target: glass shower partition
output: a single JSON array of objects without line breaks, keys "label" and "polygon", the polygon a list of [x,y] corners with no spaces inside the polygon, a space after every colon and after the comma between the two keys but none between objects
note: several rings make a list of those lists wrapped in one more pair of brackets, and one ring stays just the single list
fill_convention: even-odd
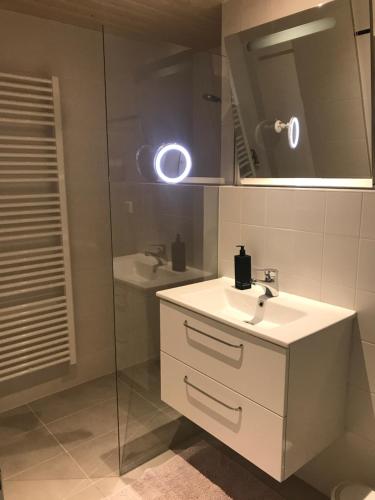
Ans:
[{"label": "glass shower partition", "polygon": [[[165,43],[153,43],[114,35],[104,31],[109,166],[111,209],[115,307],[115,320],[120,430],[120,469],[123,474],[200,431],[200,430],[160,400],[160,353],[159,302],[156,296],[156,291],[214,278],[217,274],[218,185],[221,181],[220,170],[221,59],[213,53],[194,52],[190,49]],[[184,184],[168,183],[159,178],[154,168],[154,157],[163,144],[182,144],[192,157],[192,169]],[[178,271],[173,270],[171,262],[171,246],[176,239],[183,240],[186,250],[186,269]],[[180,175],[184,168],[180,161],[176,163],[163,164],[164,171],[173,177]]]}]

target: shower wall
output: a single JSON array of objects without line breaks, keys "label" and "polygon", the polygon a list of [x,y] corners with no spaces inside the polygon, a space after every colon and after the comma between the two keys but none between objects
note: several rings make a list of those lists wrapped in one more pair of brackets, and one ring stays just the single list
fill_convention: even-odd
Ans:
[{"label": "shower wall", "polygon": [[102,33],[52,21],[0,10],[0,71],[39,77],[57,76],[60,81],[70,236],[77,350],[77,366],[63,366],[43,371],[0,385],[0,409],[5,410],[114,371],[112,265],[108,187]]}]

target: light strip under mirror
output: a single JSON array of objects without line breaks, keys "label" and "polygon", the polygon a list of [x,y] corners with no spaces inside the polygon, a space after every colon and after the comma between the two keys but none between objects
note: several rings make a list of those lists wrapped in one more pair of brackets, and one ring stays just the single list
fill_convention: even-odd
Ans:
[{"label": "light strip under mirror", "polygon": [[328,17],[288,29],[272,34],[261,37],[252,42],[247,45],[248,50],[257,50],[277,45],[310,35],[314,34],[334,28],[336,25],[336,21],[333,17]]}]

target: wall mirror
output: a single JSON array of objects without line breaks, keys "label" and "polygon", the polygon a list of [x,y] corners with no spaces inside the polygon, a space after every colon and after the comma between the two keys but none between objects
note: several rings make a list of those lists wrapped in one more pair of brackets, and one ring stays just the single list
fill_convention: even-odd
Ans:
[{"label": "wall mirror", "polygon": [[315,7],[226,37],[225,44],[230,71],[235,142],[235,155],[239,184],[359,187],[372,187],[372,108],[371,97],[372,75],[372,33],[371,6],[368,0],[362,1],[359,9],[357,0],[330,0]]}]

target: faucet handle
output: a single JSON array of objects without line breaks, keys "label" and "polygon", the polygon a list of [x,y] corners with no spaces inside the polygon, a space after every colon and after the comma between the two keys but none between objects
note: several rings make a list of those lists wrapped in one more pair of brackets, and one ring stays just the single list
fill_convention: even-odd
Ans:
[{"label": "faucet handle", "polygon": [[149,249],[154,248],[156,252],[157,251],[159,256],[163,258],[166,258],[167,252],[167,248],[166,244],[158,243],[149,243],[146,248]]},{"label": "faucet handle", "polygon": [[273,283],[278,282],[278,278],[279,270],[276,268],[268,267],[264,267],[266,268],[257,268],[253,270],[259,272],[264,272],[264,282],[269,283]]}]

